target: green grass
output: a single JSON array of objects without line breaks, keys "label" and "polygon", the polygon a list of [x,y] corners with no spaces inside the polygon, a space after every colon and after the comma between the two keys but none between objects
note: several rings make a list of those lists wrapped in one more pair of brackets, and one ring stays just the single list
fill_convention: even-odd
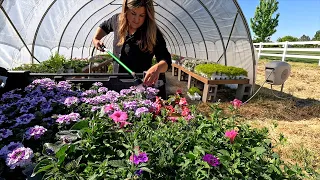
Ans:
[{"label": "green grass", "polygon": [[[287,56],[286,61],[291,62],[299,62],[303,63],[318,64],[319,62],[320,61],[316,59],[312,59],[296,58],[292,58],[288,57]],[[313,52],[295,51],[288,51],[287,54],[296,55],[305,55],[316,56],[320,56],[320,52]],[[276,60],[280,60],[283,58],[281,57],[275,57],[265,56],[261,56],[260,59]],[[280,51],[262,51],[262,53],[277,54],[281,54],[284,52]]]}]

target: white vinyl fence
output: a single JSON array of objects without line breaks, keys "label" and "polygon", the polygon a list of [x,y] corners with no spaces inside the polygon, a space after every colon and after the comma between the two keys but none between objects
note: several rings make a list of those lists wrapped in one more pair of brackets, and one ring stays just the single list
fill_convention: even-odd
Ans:
[{"label": "white vinyl fence", "polygon": [[[285,61],[286,57],[294,58],[311,59],[315,59],[319,60],[319,67],[320,65],[320,55],[302,55],[297,55],[287,54],[288,51],[310,52],[319,52],[319,54],[320,54],[320,48],[292,48],[289,46],[294,45],[320,45],[320,41],[307,41],[303,42],[303,41],[294,42],[290,42],[286,41],[286,42],[263,43],[263,42],[258,43],[254,43],[254,47],[255,45],[257,52],[258,50],[258,58],[259,60],[260,56],[267,56],[282,57],[282,61]],[[284,52],[282,54],[262,53],[262,51],[280,51]],[[265,45],[281,45],[281,47],[271,48],[266,48],[262,47]]]}]

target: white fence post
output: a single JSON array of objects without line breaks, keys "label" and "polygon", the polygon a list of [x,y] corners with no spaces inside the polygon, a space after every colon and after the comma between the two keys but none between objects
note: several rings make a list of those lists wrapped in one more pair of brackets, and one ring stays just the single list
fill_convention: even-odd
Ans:
[{"label": "white fence post", "polygon": [[319,61],[318,66],[320,66],[320,58]]},{"label": "white fence post", "polygon": [[282,61],[285,61],[287,51],[288,45],[288,41],[286,41],[284,45],[283,56],[282,57]]},{"label": "white fence post", "polygon": [[262,43],[263,42],[260,42],[259,46],[258,57],[258,61],[260,59],[262,46],[263,46]]}]

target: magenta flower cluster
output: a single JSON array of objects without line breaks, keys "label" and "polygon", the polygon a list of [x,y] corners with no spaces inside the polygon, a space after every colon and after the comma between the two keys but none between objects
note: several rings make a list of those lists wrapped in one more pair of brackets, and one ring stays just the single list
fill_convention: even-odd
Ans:
[{"label": "magenta flower cluster", "polygon": [[135,154],[131,156],[130,157],[130,161],[137,165],[140,163],[144,163],[148,161],[149,160],[147,155],[148,154],[144,152],[140,152],[139,155],[135,155]]},{"label": "magenta flower cluster", "polygon": [[215,167],[220,165],[220,162],[218,158],[211,154],[205,154],[207,155],[203,156],[203,160],[209,164],[210,165]]}]

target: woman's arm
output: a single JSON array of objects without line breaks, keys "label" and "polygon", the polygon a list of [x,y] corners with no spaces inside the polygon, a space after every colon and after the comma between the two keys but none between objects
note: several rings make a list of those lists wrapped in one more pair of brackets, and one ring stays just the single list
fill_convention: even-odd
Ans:
[{"label": "woman's arm", "polygon": [[104,50],[100,47],[103,45],[103,42],[100,41],[106,34],[107,36],[106,32],[101,28],[99,26],[93,38],[93,43],[96,48],[101,51],[102,51]]},{"label": "woman's arm", "polygon": [[109,33],[114,31],[114,27],[117,22],[118,16],[118,14],[116,14],[112,16],[112,17],[100,24],[96,31],[96,32],[92,40],[94,45],[98,50],[102,51],[104,51],[100,48],[102,44],[103,46],[103,42],[99,41],[106,35],[109,34]]},{"label": "woman's arm", "polygon": [[167,49],[165,40],[164,39],[159,29],[157,31],[157,43],[154,49],[154,53],[156,57],[156,59],[158,63],[154,65],[148,70],[144,79],[144,84],[148,86],[152,85],[156,83],[159,77],[160,73],[163,73],[167,71],[171,66],[172,60],[171,61],[171,56]]}]

